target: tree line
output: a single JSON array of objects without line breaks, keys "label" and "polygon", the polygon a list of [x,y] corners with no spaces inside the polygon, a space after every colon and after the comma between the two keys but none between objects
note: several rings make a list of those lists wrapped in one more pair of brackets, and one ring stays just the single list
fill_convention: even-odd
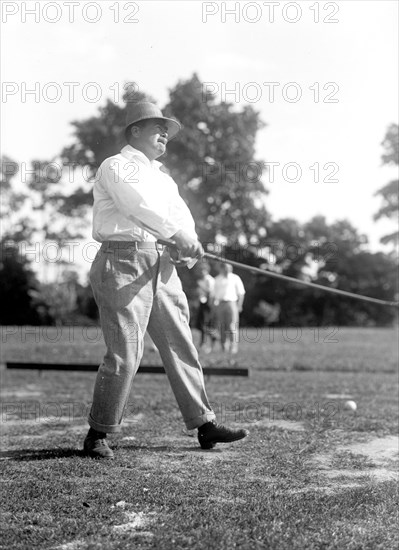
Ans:
[{"label": "tree line", "polygon": [[[261,177],[263,160],[255,157],[256,133],[266,125],[252,106],[238,107],[221,101],[204,87],[195,73],[190,79],[178,82],[169,93],[169,101],[162,111],[184,122],[182,132],[168,144],[167,154],[162,160],[193,213],[200,239],[210,251],[240,262],[316,283],[386,300],[397,299],[397,260],[394,250],[398,243],[398,230],[387,235],[381,241],[394,245],[391,253],[369,251],[367,240],[348,220],[338,220],[329,224],[323,216],[317,216],[305,223],[292,219],[275,219],[267,208],[268,191]],[[121,104],[108,100],[95,117],[73,122],[74,140],[52,160],[32,160],[29,170],[8,157],[3,157],[1,167],[2,215],[3,223],[0,264],[1,324],[88,324],[97,322],[98,313],[87,281],[82,282],[73,266],[60,259],[54,281],[43,281],[20,244],[55,242],[61,247],[66,243],[89,238],[92,200],[92,180],[103,159],[118,152],[123,144],[122,134],[126,105],[130,101],[153,99],[134,88],[131,92],[128,87]],[[252,274],[237,271],[244,281],[247,291],[242,318],[243,324],[257,326],[272,324],[306,326],[345,325],[368,326],[387,326],[395,320],[395,310]],[[381,205],[374,219],[386,218],[398,221],[398,180],[393,180],[379,190]],[[398,124],[390,124],[383,142],[382,164],[398,166]],[[198,268],[178,270],[194,313],[195,309]],[[27,175],[25,186],[18,186],[22,168]]]}]

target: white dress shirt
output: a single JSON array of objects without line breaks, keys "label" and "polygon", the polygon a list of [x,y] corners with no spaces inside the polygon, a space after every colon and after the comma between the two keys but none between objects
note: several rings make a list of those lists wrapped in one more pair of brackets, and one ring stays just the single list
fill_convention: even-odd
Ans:
[{"label": "white dress shirt", "polygon": [[196,239],[195,223],[187,206],[179,194],[177,186],[173,179],[167,174],[160,170],[162,164],[156,160],[150,161],[142,152],[128,145],[122,149],[121,153],[106,159],[101,165],[96,176],[93,193],[94,197],[93,218],[93,238],[100,242],[108,240],[129,241],[140,241],[154,242],[159,238],[171,238],[178,230],[184,230]]},{"label": "white dress shirt", "polygon": [[215,304],[223,301],[231,301],[236,302],[241,297],[245,295],[245,289],[241,279],[239,276],[233,273],[228,273],[227,276],[222,275],[218,275],[215,277],[215,281],[213,293]]}]

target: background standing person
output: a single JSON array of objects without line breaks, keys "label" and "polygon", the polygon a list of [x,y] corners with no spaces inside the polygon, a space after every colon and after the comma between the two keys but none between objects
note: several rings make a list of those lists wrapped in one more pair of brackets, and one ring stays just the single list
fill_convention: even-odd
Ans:
[{"label": "background standing person", "polygon": [[232,272],[233,270],[231,265],[226,263],[219,264],[219,274],[215,277],[214,296],[214,301],[216,309],[217,324],[219,329],[222,348],[225,351],[229,351],[233,354],[237,353],[238,349],[239,331],[239,313],[242,311],[242,307],[245,294],[245,289],[242,281],[240,277]]},{"label": "background standing person", "polygon": [[210,341],[210,347],[205,347],[205,351],[208,352],[213,350],[216,339],[213,310],[213,298],[215,279],[210,274],[210,266],[205,262],[201,262],[199,269],[200,276],[197,282],[197,291],[198,307],[196,321],[196,327],[200,332],[200,349],[206,346],[208,338]]},{"label": "background standing person", "polygon": [[[107,350],[97,374],[89,420],[90,428],[84,442],[84,450],[87,455],[97,458],[113,458],[114,454],[106,440],[107,433],[119,432],[133,381],[142,357],[146,329],[158,349],[187,429],[198,428],[198,439],[202,448],[210,449],[218,442],[232,442],[243,438],[249,433],[244,429],[233,430],[216,423],[215,416],[206,394],[203,374],[189,326],[188,303],[174,264],[186,265],[190,259],[202,257],[203,250],[195,231],[195,223],[172,178],[160,169],[162,165],[155,160],[165,153],[167,141],[180,131],[180,123],[164,116],[157,106],[149,102],[137,102],[131,104],[127,115],[125,133],[128,144],[116,155],[105,160],[99,168],[94,187],[93,237],[102,243],[91,267],[90,280],[100,315],[100,321]],[[169,250],[156,242],[161,239],[173,239],[178,251]]]}]

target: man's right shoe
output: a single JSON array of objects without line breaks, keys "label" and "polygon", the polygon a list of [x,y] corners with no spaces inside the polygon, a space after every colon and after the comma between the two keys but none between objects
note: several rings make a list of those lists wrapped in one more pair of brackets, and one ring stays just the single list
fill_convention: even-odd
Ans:
[{"label": "man's right shoe", "polygon": [[249,435],[249,431],[245,429],[241,429],[235,430],[216,423],[216,421],[212,421],[206,423],[198,428],[198,440],[202,449],[210,449],[214,447],[216,443],[227,443],[236,441],[244,438]]},{"label": "man's right shoe", "polygon": [[106,434],[100,433],[102,432],[97,432],[91,428],[90,428],[88,433],[84,441],[84,453],[92,458],[110,459],[114,459],[114,453],[109,447],[106,441]]}]

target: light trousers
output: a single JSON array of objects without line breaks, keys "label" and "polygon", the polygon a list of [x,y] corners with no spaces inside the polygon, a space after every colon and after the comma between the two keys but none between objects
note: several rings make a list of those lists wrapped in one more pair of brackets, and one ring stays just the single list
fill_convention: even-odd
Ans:
[{"label": "light trousers", "polygon": [[109,433],[120,431],[125,408],[128,401],[134,377],[138,369],[144,351],[144,335],[147,330],[158,349],[167,375],[187,428],[193,429],[215,418],[205,390],[203,374],[189,325],[189,312],[187,300],[182,288],[181,282],[167,250],[160,247],[149,249],[135,249],[131,243],[112,241],[103,243],[92,264],[90,278],[94,296],[99,309],[101,326],[107,350],[98,371],[94,389],[93,401],[88,421],[91,427],[98,431]]},{"label": "light trousers", "polygon": [[219,302],[216,308],[217,322],[222,346],[227,342],[231,342],[238,343],[239,318],[238,303],[231,301]]}]

